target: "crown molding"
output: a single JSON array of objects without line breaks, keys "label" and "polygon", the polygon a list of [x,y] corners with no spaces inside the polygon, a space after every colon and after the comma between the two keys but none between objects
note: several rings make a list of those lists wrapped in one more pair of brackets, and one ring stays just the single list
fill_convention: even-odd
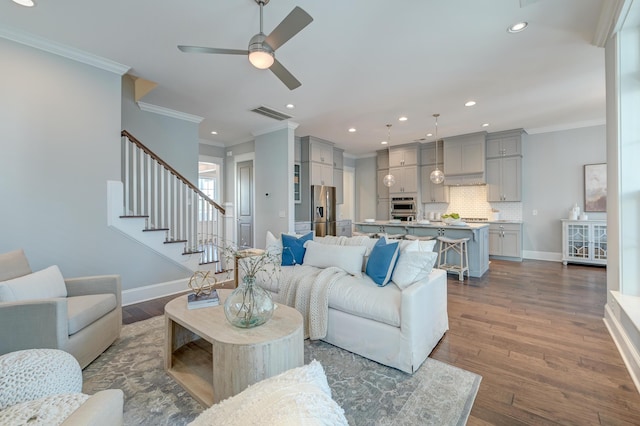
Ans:
[{"label": "crown molding", "polygon": [[75,48],[70,47],[20,30],[6,27],[0,27],[0,37],[66,58],[117,74],[122,76],[129,71],[130,67]]},{"label": "crown molding", "polygon": [[585,121],[579,122],[569,123],[552,126],[544,127],[523,129],[529,135],[562,131],[571,130],[580,128],[591,127],[606,125],[606,119],[596,119],[594,120]]},{"label": "crown molding", "polygon": [[284,129],[295,130],[300,124],[287,120],[277,124],[257,131],[251,132],[254,137],[274,132],[275,131]]},{"label": "crown molding", "polygon": [[149,112],[170,117],[199,124],[205,119],[199,116],[189,114],[182,112],[159,106],[143,102],[138,101],[137,103],[139,107],[142,111]]},{"label": "crown molding", "polygon": [[226,147],[223,143],[216,141],[209,140],[201,138],[199,140],[200,145],[201,144],[217,147],[224,148]]},{"label": "crown molding", "polygon": [[608,0],[602,2],[602,5],[598,21],[592,41],[592,44],[598,47],[605,47],[607,41],[613,34],[619,30],[621,19],[619,19],[627,14],[622,12],[624,7],[627,11],[630,6],[631,1],[626,0]]}]

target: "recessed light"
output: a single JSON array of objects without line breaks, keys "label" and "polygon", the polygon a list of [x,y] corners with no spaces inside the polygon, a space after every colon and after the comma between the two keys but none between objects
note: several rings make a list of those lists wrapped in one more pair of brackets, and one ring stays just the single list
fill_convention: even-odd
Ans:
[{"label": "recessed light", "polygon": [[14,3],[27,7],[31,7],[35,6],[35,1],[31,0],[13,0],[14,2]]},{"label": "recessed light", "polygon": [[434,135],[431,133],[427,133],[427,135],[425,136],[430,137]]},{"label": "recessed light", "polygon": [[348,131],[348,132],[352,133],[356,132],[356,129],[352,127],[353,128],[349,128]]},{"label": "recessed light", "polygon": [[216,131],[211,131],[212,136],[213,135],[217,135],[219,133]]},{"label": "recessed light", "polygon": [[386,145],[389,143],[386,141],[382,141],[381,143],[382,145]]},{"label": "recessed light", "polygon": [[402,122],[406,121],[409,119],[405,116],[400,116],[398,120]]},{"label": "recessed light", "polygon": [[507,28],[507,32],[512,33],[517,33],[523,31],[528,25],[528,23],[523,21],[524,22],[519,22],[510,26]]},{"label": "recessed light", "polygon": [[295,107],[295,105],[293,104],[287,104],[286,107],[288,109],[294,109]]},{"label": "recessed light", "polygon": [[476,105],[476,102],[471,100],[469,102],[468,100],[465,104],[466,107],[467,105],[467,107]]},{"label": "recessed light", "polygon": [[483,126],[481,127],[489,127],[489,123],[485,123],[481,125]]}]

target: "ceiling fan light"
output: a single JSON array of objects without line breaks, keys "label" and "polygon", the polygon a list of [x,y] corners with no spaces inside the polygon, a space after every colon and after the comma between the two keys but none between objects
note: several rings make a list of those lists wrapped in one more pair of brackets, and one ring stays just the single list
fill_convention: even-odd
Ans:
[{"label": "ceiling fan light", "polygon": [[268,52],[260,50],[256,50],[249,53],[248,57],[251,64],[255,67],[259,69],[267,69],[271,67],[274,62],[274,58],[273,53]]}]

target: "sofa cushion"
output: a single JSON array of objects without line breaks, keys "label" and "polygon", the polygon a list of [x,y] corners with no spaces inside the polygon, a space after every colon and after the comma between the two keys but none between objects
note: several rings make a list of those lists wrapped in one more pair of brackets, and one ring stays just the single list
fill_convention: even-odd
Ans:
[{"label": "sofa cushion", "polygon": [[366,265],[366,273],[378,286],[385,286],[391,280],[393,269],[395,266],[397,260],[399,249],[399,245],[397,241],[389,243],[388,244],[385,238],[380,238],[372,250]]},{"label": "sofa cushion", "polygon": [[304,259],[305,251],[304,244],[305,242],[313,239],[313,232],[310,232],[300,237],[283,234],[281,235],[283,248],[282,249],[282,266],[290,266],[296,264],[302,264]]},{"label": "sofa cushion", "polygon": [[29,265],[23,250],[19,249],[8,253],[0,254],[0,281],[4,281],[26,275],[32,272]]},{"label": "sofa cushion", "polygon": [[399,288],[393,284],[382,287],[378,287],[369,276],[364,275],[361,279],[353,276],[346,276],[340,279],[339,285],[334,285],[329,294],[329,307],[344,312],[390,325],[396,327],[400,327],[400,314],[401,298],[402,294]]},{"label": "sofa cushion", "polygon": [[65,283],[61,273],[58,267],[54,265],[42,270],[33,273],[9,280],[0,283],[0,302],[10,302],[39,299],[59,298],[67,296],[67,291]]},{"label": "sofa cushion", "polygon": [[115,309],[117,304],[115,295],[111,293],[106,294],[101,294],[77,296],[67,298],[68,326],[68,334],[72,335],[83,329],[108,313]]},{"label": "sofa cushion", "polygon": [[434,248],[438,240],[404,240],[400,242],[400,252],[411,251],[416,251],[429,252],[434,251]]},{"label": "sofa cushion", "polygon": [[425,278],[429,275],[437,258],[437,252],[406,251],[401,253],[399,257],[392,275],[392,280],[400,289],[404,289],[408,287],[412,284]]},{"label": "sofa cushion", "polygon": [[321,364],[314,359],[310,364],[290,370],[252,385],[240,393],[208,408],[193,421],[189,426],[207,426],[217,424],[224,424],[228,426],[261,425],[348,425],[343,409],[331,398],[331,392]]},{"label": "sofa cushion", "polygon": [[366,246],[338,246],[323,244],[308,240],[305,244],[306,251],[304,257],[303,265],[314,266],[320,268],[325,268],[333,266],[340,268],[350,274],[360,277],[362,276],[361,269],[362,271],[363,258],[366,250]]}]

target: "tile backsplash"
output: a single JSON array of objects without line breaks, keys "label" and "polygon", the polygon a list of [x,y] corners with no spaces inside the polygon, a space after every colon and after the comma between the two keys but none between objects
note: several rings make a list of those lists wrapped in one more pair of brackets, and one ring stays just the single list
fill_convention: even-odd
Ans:
[{"label": "tile backsplash", "polygon": [[490,203],[486,201],[487,196],[486,192],[487,186],[452,186],[450,189],[450,203],[429,203],[423,204],[423,214],[426,215],[432,211],[444,214],[454,212],[459,213],[461,217],[474,218],[486,218],[491,219],[492,208],[500,211],[500,219],[505,220],[522,220],[522,202],[496,202]]}]

